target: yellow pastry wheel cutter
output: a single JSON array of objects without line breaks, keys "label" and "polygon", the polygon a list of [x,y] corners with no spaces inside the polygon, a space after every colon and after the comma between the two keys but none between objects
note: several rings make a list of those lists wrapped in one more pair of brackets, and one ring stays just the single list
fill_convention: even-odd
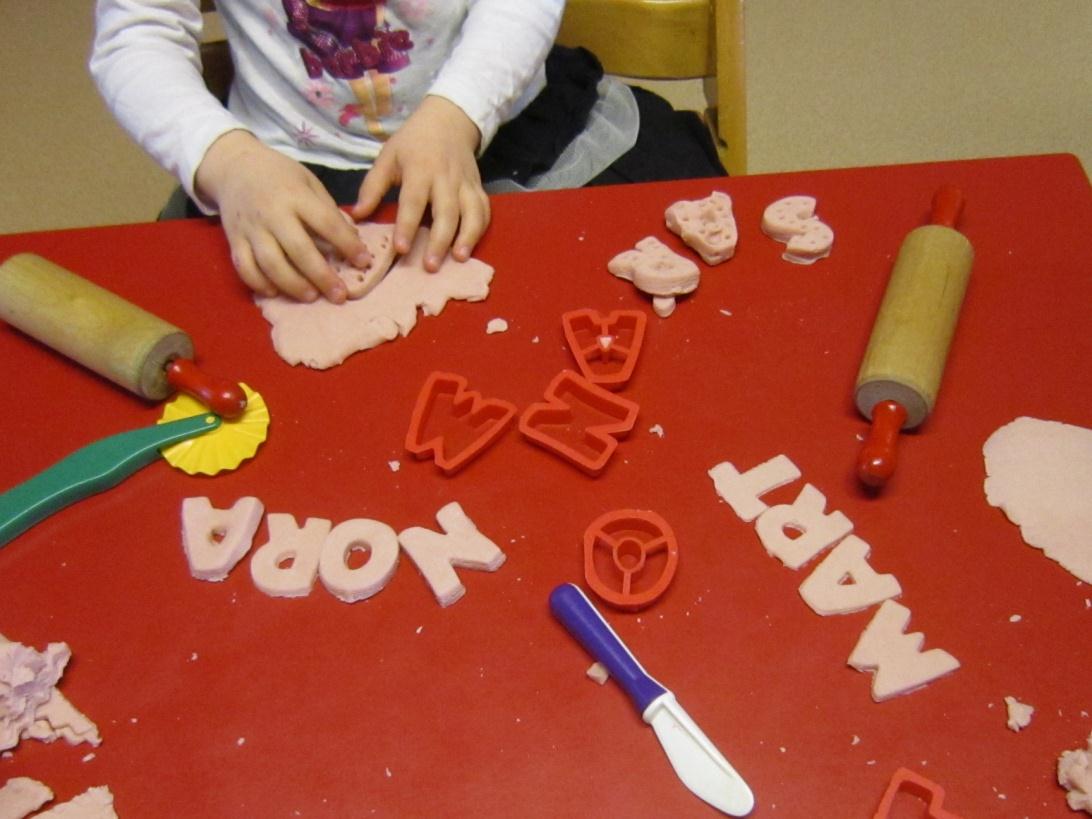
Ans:
[{"label": "yellow pastry wheel cutter", "polygon": [[270,417],[262,397],[247,386],[210,377],[193,365],[193,343],[183,331],[68,270],[33,254],[19,254],[0,264],[0,319],[144,398],[160,401],[176,390],[183,392],[167,405],[158,424],[120,433],[85,446],[23,483],[0,495],[0,547],[46,517],[81,499],[114,486],[161,454],[170,464],[190,474],[212,474],[233,469],[254,454],[265,439]]}]

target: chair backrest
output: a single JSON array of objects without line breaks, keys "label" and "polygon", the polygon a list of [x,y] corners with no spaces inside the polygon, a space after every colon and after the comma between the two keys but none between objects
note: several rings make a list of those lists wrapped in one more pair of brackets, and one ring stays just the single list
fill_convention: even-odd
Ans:
[{"label": "chair backrest", "polygon": [[[564,45],[585,47],[596,54],[608,73],[644,79],[703,79],[707,106],[704,114],[725,167],[733,176],[747,172],[746,99],[744,76],[743,0],[568,0],[557,41]],[[200,0],[200,7],[206,18],[206,36],[200,47],[205,85],[222,101],[226,101],[233,73],[230,52],[217,22],[214,0]]]},{"label": "chair backrest", "polygon": [[671,80],[701,78],[705,80],[706,116],[723,163],[732,175],[746,173],[747,160],[746,131],[746,98],[744,76],[743,0],[568,0],[557,41],[567,46],[582,46],[595,53],[608,73],[642,79]]}]

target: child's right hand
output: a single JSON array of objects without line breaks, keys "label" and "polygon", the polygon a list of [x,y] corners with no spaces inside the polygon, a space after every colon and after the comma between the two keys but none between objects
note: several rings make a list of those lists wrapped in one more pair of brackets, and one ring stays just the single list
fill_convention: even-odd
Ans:
[{"label": "child's right hand", "polygon": [[353,227],[317,178],[298,162],[266,146],[247,131],[238,130],[223,134],[208,150],[194,177],[198,195],[217,206],[236,270],[243,281],[256,292],[271,296],[281,292],[301,301],[314,301],[320,293],[334,303],[344,302],[347,296],[345,285],[316,246],[316,237],[325,240],[344,258],[367,265],[366,249]]}]

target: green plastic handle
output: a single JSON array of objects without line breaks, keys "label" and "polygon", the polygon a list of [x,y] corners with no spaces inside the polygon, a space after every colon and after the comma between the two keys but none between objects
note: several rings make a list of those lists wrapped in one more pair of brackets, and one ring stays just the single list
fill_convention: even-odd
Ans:
[{"label": "green plastic handle", "polygon": [[213,414],[208,413],[116,434],[81,448],[30,479],[0,495],[0,547],[45,518],[77,501],[115,486],[134,472],[156,460],[161,448],[211,431],[220,426],[221,419]]}]

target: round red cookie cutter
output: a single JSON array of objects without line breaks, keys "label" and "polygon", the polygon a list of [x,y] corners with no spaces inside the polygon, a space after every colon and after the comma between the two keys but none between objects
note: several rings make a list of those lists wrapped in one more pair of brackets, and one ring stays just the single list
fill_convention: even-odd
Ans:
[{"label": "round red cookie cutter", "polygon": [[584,534],[584,554],[585,578],[592,591],[608,604],[624,610],[635,611],[647,607],[662,595],[674,577],[678,562],[678,542],[671,528],[661,516],[652,511],[625,509],[605,513],[590,524]]}]

